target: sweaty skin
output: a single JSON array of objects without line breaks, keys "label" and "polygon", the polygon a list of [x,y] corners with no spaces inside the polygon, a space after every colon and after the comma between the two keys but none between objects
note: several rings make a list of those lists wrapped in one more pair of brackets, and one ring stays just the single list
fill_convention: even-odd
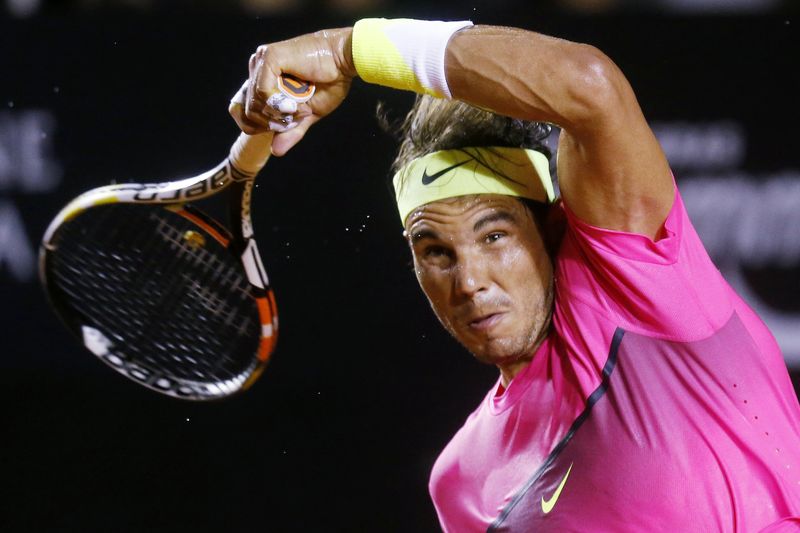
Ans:
[{"label": "sweaty skin", "polygon": [[631,87],[620,69],[604,54],[594,47],[515,28],[488,26],[477,26],[456,33],[448,43],[445,62],[448,84],[455,98],[513,117],[556,124],[562,128],[558,150],[558,174],[561,196],[572,211],[583,220],[597,227],[642,234],[655,239],[661,236],[662,224],[673,203],[674,192],[672,176],[664,153],[644,117]]},{"label": "sweaty skin", "polygon": [[472,195],[429,203],[411,214],[407,223],[406,235],[412,252],[417,278],[435,313],[445,328],[478,359],[499,367],[505,386],[528,363],[547,331],[552,307],[552,266],[542,238],[529,210],[515,198],[499,195]]},{"label": "sweaty skin", "polygon": [[[515,28],[478,25],[458,31],[448,42],[445,57],[446,78],[453,97],[507,116],[552,123],[562,127],[557,158],[560,194],[571,211],[589,224],[608,229],[642,234],[656,241],[663,234],[663,222],[672,205],[675,193],[668,163],[639,106],[628,82],[613,62],[596,48]],[[418,278],[436,313],[446,328],[476,356],[497,365],[507,380],[529,359],[549,323],[541,309],[551,304],[552,271],[544,267],[549,262],[534,226],[524,230],[532,234],[518,237],[509,254],[489,262],[491,245],[477,246],[473,218],[479,210],[492,210],[499,200],[479,197],[467,206],[446,202],[431,203],[407,221]],[[317,84],[315,96],[296,118],[297,128],[275,135],[272,147],[274,155],[282,155],[298,142],[313,123],[334,111],[346,96],[356,72],[352,56],[352,27],[320,31],[260,47],[250,60],[250,83],[246,109],[236,108],[230,112],[245,133],[266,132],[269,120],[277,118],[265,101],[277,88],[277,77],[284,71]],[[437,245],[451,265],[446,270],[422,259],[420,245],[432,238],[415,239],[419,223],[437,231]],[[476,293],[484,296],[470,296],[471,286],[484,284]],[[497,311],[474,323],[478,313]]]},{"label": "sweaty skin", "polygon": [[[590,224],[609,229],[643,234],[655,240],[661,236],[662,223],[672,205],[674,193],[669,166],[657,140],[646,122],[632,89],[623,74],[607,56],[594,47],[515,28],[477,25],[459,31],[451,38],[446,49],[445,66],[447,81],[454,98],[509,116],[552,123],[562,128],[558,153],[558,172],[561,195],[574,213]],[[248,133],[267,131],[269,119],[281,118],[265,104],[269,95],[277,91],[277,76],[286,72],[318,84],[315,96],[297,117],[298,127],[274,137],[273,154],[283,155],[302,138],[312,124],[334,111],[347,95],[355,70],[352,55],[352,27],[326,30],[259,47],[250,62],[250,86],[245,110],[237,109],[230,111],[242,130]]]},{"label": "sweaty skin", "polygon": [[322,30],[283,41],[259,46],[248,62],[249,82],[245,109],[235,106],[230,108],[230,113],[242,131],[251,135],[269,131],[269,121],[280,119],[280,114],[267,105],[268,97],[278,91],[277,78],[284,72],[314,83],[317,87],[313,98],[305,104],[301,104],[295,119],[297,126],[291,130],[275,135],[272,147],[273,155],[282,156],[304,136],[309,127],[338,107],[348,93],[353,79],[356,75],[351,49],[352,28]]},{"label": "sweaty skin", "polygon": [[[614,531],[796,531],[797,475],[800,458],[787,443],[798,442],[798,404],[777,343],[760,320],[720,277],[687,217],[665,157],[624,75],[608,57],[593,47],[514,28],[478,25],[458,31],[448,40],[444,70],[451,93],[457,99],[510,117],[557,124],[561,129],[558,153],[558,178],[569,229],[558,256],[558,303],[554,303],[554,272],[536,223],[523,204],[511,197],[483,194],[428,203],[411,214],[405,226],[418,280],[442,325],[479,359],[498,366],[504,391],[495,385],[441,454],[431,474],[431,495],[444,531],[576,531],[590,528]],[[259,48],[251,63],[247,109],[231,113],[247,132],[265,131],[272,114],[263,107],[284,71],[317,84],[317,93],[293,130],[274,135],[273,154],[282,155],[301,139],[311,124],[335,110],[347,93],[355,73],[351,51],[351,27],[305,35]],[[546,339],[554,307],[556,331]]]}]

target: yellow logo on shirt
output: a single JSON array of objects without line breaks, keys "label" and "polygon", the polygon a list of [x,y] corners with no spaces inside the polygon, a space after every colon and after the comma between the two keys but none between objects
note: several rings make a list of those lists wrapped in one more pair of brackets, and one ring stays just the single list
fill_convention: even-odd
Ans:
[{"label": "yellow logo on shirt", "polygon": [[552,510],[556,503],[566,483],[568,477],[570,473],[573,463],[571,463],[566,473],[559,484],[556,490],[551,497],[546,501],[543,496],[541,499],[541,506],[543,513],[548,514]]}]

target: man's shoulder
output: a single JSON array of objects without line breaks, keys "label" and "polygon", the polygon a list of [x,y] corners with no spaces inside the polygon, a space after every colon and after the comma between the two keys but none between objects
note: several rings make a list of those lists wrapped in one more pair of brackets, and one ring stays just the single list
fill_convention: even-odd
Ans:
[{"label": "man's shoulder", "polygon": [[690,221],[682,200],[676,188],[675,201],[663,225],[663,236],[656,241],[645,236],[590,226],[569,213],[567,232],[556,260],[556,303],[562,314],[568,314],[572,323],[585,323],[592,320],[607,320],[627,330],[667,337],[680,336],[690,325],[693,332],[697,324],[706,324],[709,332],[721,326],[730,317],[733,307],[729,286],[706,252]]}]

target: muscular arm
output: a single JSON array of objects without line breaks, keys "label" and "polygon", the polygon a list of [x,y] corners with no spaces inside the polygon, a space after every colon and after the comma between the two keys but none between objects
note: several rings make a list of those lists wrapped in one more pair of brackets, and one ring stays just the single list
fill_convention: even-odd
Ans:
[{"label": "muscular arm", "polygon": [[[672,203],[674,194],[669,167],[658,143],[647,124],[630,86],[622,73],[610,59],[593,47],[514,28],[486,26],[475,26],[455,33],[446,45],[445,68],[448,87],[455,98],[517,118],[554,123],[562,128],[558,156],[558,174],[561,193],[571,210],[588,223],[610,229],[639,233],[656,239]],[[250,59],[250,82],[246,109],[234,106],[231,112],[245,133],[256,133],[267,129],[272,112],[266,105],[267,97],[275,91],[277,75],[287,72],[316,83],[317,93],[298,115],[299,123],[293,130],[276,135],[272,146],[274,155],[282,155],[301,139],[311,125],[334,110],[343,100],[356,73],[352,53],[352,28],[339,28],[314,33],[260,47]]]},{"label": "muscular arm", "polygon": [[445,61],[447,81],[454,98],[513,117],[552,123],[562,128],[558,152],[558,176],[562,196],[571,210],[589,224],[610,229],[639,233],[655,239],[672,204],[674,193],[670,171],[665,157],[642,113],[631,87],[621,72],[609,58],[593,47],[514,28],[486,26],[476,26],[456,33],[448,43]]}]

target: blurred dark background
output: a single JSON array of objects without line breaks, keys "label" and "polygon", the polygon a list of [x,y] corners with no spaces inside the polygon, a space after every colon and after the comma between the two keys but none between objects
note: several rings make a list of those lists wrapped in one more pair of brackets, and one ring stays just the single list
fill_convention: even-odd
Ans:
[{"label": "blurred dark background", "polygon": [[273,160],[262,175],[254,200],[255,225],[266,268],[276,289],[281,321],[280,339],[270,367],[256,385],[244,394],[212,404],[187,403],[154,394],[107,369],[71,338],[48,307],[36,276],[36,250],[47,223],[67,200],[89,188],[115,181],[150,181],[192,175],[221,161],[238,132],[226,111],[228,101],[246,75],[247,58],[257,45],[326,27],[344,26],[365,15],[455,19],[519,26],[596,45],[612,57],[628,75],[672,165],[695,224],[721,271],[762,315],[782,345],[796,386],[800,383],[800,171],[797,3],[777,0],[612,0],[490,1],[425,3],[396,0],[243,0],[239,2],[130,0],[4,0],[0,13],[0,318],[3,327],[0,367],[3,413],[1,531],[434,531],[439,527],[426,490],[429,471],[439,451],[496,379],[496,371],[478,364],[441,330],[415,282],[386,180],[395,140],[381,131],[374,117],[378,100],[398,119],[406,112],[414,96],[356,82],[349,99],[286,157]]}]

